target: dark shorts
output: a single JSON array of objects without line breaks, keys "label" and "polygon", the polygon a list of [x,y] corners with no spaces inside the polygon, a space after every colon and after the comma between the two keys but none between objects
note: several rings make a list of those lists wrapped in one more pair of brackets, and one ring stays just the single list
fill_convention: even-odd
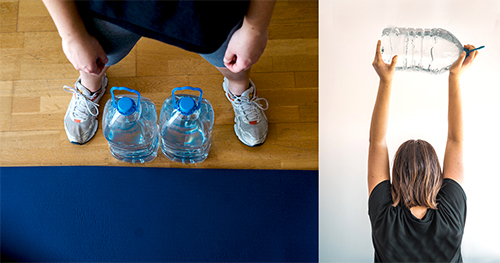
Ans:
[{"label": "dark shorts", "polygon": [[[110,66],[114,65],[123,59],[133,48],[137,42],[142,36],[139,35],[116,25],[100,19],[93,18],[85,25],[90,34],[98,40],[106,53],[109,60],[106,66]],[[211,64],[217,67],[225,67],[223,61],[224,56],[230,39],[235,31],[241,27],[242,21],[239,22],[230,32],[226,40],[219,49],[212,53],[208,54],[199,54]]]}]

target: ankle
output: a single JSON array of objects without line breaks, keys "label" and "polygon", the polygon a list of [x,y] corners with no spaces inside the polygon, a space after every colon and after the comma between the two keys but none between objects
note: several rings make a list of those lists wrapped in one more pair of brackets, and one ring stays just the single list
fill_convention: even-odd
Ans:
[{"label": "ankle", "polygon": [[249,80],[247,80],[245,81],[233,82],[229,81],[229,91],[232,95],[237,96],[241,96],[246,90],[250,88],[250,84]]},{"label": "ankle", "polygon": [[92,93],[94,93],[100,90],[101,88],[101,82],[97,83],[93,82],[86,82],[82,79],[79,83],[89,91]]},{"label": "ankle", "polygon": [[98,91],[102,88],[103,77],[104,79],[105,77],[107,66],[100,75],[93,75],[80,71],[80,84],[81,84],[89,91],[93,93],[94,93]]}]

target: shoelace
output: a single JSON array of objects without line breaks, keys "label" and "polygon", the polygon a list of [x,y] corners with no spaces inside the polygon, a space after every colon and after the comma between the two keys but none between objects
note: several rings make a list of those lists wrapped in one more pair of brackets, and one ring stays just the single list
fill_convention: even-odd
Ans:
[{"label": "shoelace", "polygon": [[[237,97],[234,101],[237,106],[237,115],[240,116],[244,116],[249,122],[252,121],[256,120],[258,123],[260,120],[260,116],[256,108],[258,108],[262,110],[267,110],[268,108],[268,101],[264,98],[257,98],[253,100],[249,100],[249,98],[245,97]],[[258,101],[265,101],[266,103],[266,107],[264,108],[262,104]]]},{"label": "shoelace", "polygon": [[[66,86],[64,86],[63,89],[68,92],[71,93],[76,94],[75,101],[75,105],[72,110],[71,114],[72,114],[73,118],[83,120],[83,121],[87,120],[88,113],[93,116],[96,117],[99,112],[99,108],[98,110],[99,105],[83,95],[83,94],[74,87]],[[92,112],[92,107],[95,111],[95,113]]]}]

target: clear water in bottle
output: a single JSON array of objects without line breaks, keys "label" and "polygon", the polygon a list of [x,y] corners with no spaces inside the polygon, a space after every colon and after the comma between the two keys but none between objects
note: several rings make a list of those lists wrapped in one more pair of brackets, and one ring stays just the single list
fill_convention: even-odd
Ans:
[{"label": "clear water in bottle", "polygon": [[[111,90],[112,98],[107,101],[104,111],[103,120],[103,133],[109,145],[111,154],[117,159],[122,161],[134,163],[142,163],[151,161],[156,158],[159,145],[159,128],[157,122],[157,115],[156,108],[153,102],[147,98],[141,97],[139,92],[123,87],[113,87]],[[124,90],[135,93],[138,95],[114,95],[114,90]]]},{"label": "clear water in bottle", "polygon": [[390,65],[393,56],[398,54],[398,61],[396,65],[396,70],[403,71],[410,71],[427,72],[433,74],[439,74],[447,71],[453,63],[457,60],[464,48],[458,39],[452,34],[446,30],[438,28],[429,29],[413,28],[402,28],[391,27],[383,29],[381,43],[381,51],[383,60]]},{"label": "clear water in bottle", "polygon": [[[161,148],[164,155],[168,158],[174,161],[184,163],[198,163],[203,161],[207,158],[211,144],[211,139],[214,121],[214,114],[212,106],[210,102],[202,97],[202,90],[198,88],[189,87],[173,88],[172,96],[168,97],[163,103],[160,114],[160,126]],[[185,89],[199,91],[201,96],[196,96],[188,94],[174,94],[178,90],[187,90]]]}]

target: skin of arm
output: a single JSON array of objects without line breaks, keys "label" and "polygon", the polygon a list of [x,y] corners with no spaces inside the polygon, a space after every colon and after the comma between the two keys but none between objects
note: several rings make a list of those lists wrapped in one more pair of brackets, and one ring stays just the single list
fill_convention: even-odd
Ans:
[{"label": "skin of arm", "polygon": [[372,191],[380,182],[390,179],[390,173],[388,151],[386,141],[386,137],[389,113],[389,107],[393,76],[395,72],[395,68],[397,61],[397,56],[393,57],[390,65],[385,63],[382,59],[380,49],[381,43],[380,39],[377,44],[377,48],[375,58],[372,64],[380,79],[378,92],[372,116],[370,130],[368,166],[368,181],[369,195]]},{"label": "skin of arm", "polygon": [[70,0],[43,0],[43,1],[55,24],[62,39],[62,44],[63,50],[66,56],[76,69],[85,73],[95,75],[99,75],[108,61],[108,59],[102,47],[98,41],[88,33],[81,18],[74,1]]},{"label": "skin of arm", "polygon": [[241,28],[234,33],[229,42],[224,58],[224,63],[227,69],[235,73],[250,69],[252,65],[256,63],[264,51],[268,38],[267,29],[269,25],[276,0],[251,0]]},{"label": "skin of arm", "polygon": [[[443,177],[455,180],[459,183],[463,183],[464,177],[463,152],[463,131],[462,108],[462,103],[459,79],[463,72],[471,65],[478,53],[478,51],[472,51],[466,59],[466,53],[464,50],[455,63],[450,67],[449,82],[448,122],[448,134],[444,160],[443,163]],[[474,49],[474,46],[470,45],[465,45],[464,47],[469,50]]]}]

